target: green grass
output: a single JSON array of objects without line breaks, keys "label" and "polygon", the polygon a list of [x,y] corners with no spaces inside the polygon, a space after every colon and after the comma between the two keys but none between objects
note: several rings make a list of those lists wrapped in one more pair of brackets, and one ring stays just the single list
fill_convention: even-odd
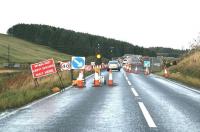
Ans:
[{"label": "green grass", "polygon": [[[59,78],[57,74],[55,74],[38,79],[39,87],[35,87],[34,82],[30,73],[26,71],[25,71],[21,73],[16,73],[10,77],[10,75],[6,74],[4,74],[4,79],[0,79],[4,81],[4,82],[2,86],[5,88],[1,89],[0,98],[0,111],[2,111],[6,109],[14,108],[22,106],[37,99],[41,98],[48,95],[52,93],[51,89],[54,87],[57,87],[62,88]],[[71,84],[70,77],[70,73],[66,71],[63,72],[59,74],[62,75],[62,81],[65,87],[69,86]]]},{"label": "green grass", "polygon": [[[60,87],[61,89],[61,85],[58,77],[57,74],[56,74],[39,79],[38,81],[40,85],[38,88],[35,87],[33,79],[30,70],[23,71],[19,73],[14,73],[16,72],[11,73],[1,72],[5,70],[7,69],[1,69],[0,70],[0,111],[7,109],[19,107],[24,105],[35,100],[43,97],[52,93],[51,90],[54,87]],[[61,60],[70,60],[71,56],[66,54],[57,52],[54,50],[50,48],[36,44],[16,38],[6,35],[0,34],[0,64],[3,63],[7,62],[7,48],[9,44],[10,48],[10,62],[23,63],[33,63],[44,60],[44,59],[53,58],[56,60],[54,61]],[[68,73],[62,71],[62,75],[64,86],[66,86],[70,85],[70,77]]]},{"label": "green grass", "polygon": [[[33,101],[39,99],[48,95],[52,94],[52,93],[51,89],[55,87],[63,88],[60,82],[59,78],[57,74],[55,74],[38,79],[39,87],[35,87],[33,78],[32,77],[31,73],[27,71],[24,71],[20,73],[13,73],[12,75],[8,74],[1,75],[5,77],[1,79],[0,80],[5,82],[0,87],[2,86],[5,88],[1,89],[0,98],[0,111],[3,111],[7,109],[17,108]],[[60,73],[64,87],[71,85],[71,75],[69,71],[62,71],[64,72],[60,72]],[[74,72],[74,78],[77,78],[79,72],[75,71]],[[85,76],[91,75],[94,72],[87,72],[86,71]]]},{"label": "green grass", "polygon": [[187,56],[181,60],[178,64],[174,66],[169,68],[170,72],[172,73],[176,73],[178,72],[184,75],[196,78],[200,78],[200,60],[199,62],[200,58],[200,51],[196,51],[198,52],[195,52]]},{"label": "green grass", "polygon": [[172,73],[170,76],[171,79],[181,82],[189,86],[192,86],[199,89],[200,87],[200,78],[196,78],[189,76],[179,73]]},{"label": "green grass", "polygon": [[51,89],[49,88],[33,88],[29,89],[22,89],[8,90],[0,94],[0,111],[2,111],[6,109],[9,109],[19,107],[35,100],[45,96],[51,94]]},{"label": "green grass", "polygon": [[[174,80],[182,83],[188,86],[189,86],[196,87],[194,88],[200,89],[200,78],[193,77],[186,75],[183,74],[179,72],[175,72],[177,73],[170,73],[168,78],[172,80]],[[160,76],[163,76],[163,71],[159,72],[153,73]]]},{"label": "green grass", "polygon": [[193,86],[197,88],[200,88],[200,57],[200,51],[197,51],[190,54],[189,54],[182,59],[178,64],[174,66],[169,68],[170,74],[171,72],[170,78],[181,82],[191,86]]},{"label": "green grass", "polygon": [[[10,69],[0,69],[0,111],[3,111],[7,109],[10,109],[23,106],[24,105],[38,99],[48,95],[53,94],[52,93],[51,89],[55,87],[63,88],[60,82],[58,75],[56,74],[51,75],[38,79],[39,87],[35,87],[34,81],[32,77],[31,71],[26,69],[22,70],[19,72],[5,72],[5,70],[12,70]],[[50,48],[19,39],[6,35],[0,34],[0,64],[3,63],[7,62],[7,48],[9,44],[10,46],[10,60],[11,62],[22,63],[34,63],[46,59],[50,58],[54,58],[55,61],[62,60],[70,60],[71,56],[66,54],[60,53]],[[62,81],[64,85],[64,87],[71,85],[70,71],[64,71],[59,73],[62,77]],[[74,74],[74,78],[75,78],[79,75],[78,74],[75,70]],[[86,76],[92,74],[90,73],[85,73]]]},{"label": "green grass", "polygon": [[[169,72],[170,74],[169,78],[183,83],[189,86],[192,86],[196,88],[200,88],[200,56],[200,51],[197,51],[192,53],[182,58],[182,59],[178,64],[173,66],[169,68]],[[163,71],[155,73],[158,75],[163,76]]]},{"label": "green grass", "polygon": [[9,44],[10,48],[10,61],[13,62],[23,63],[30,62],[37,62],[46,59],[50,58],[54,58],[56,60],[70,60],[70,58],[71,56],[66,54],[57,52],[57,51],[45,46],[40,45],[26,41],[13,37],[7,35],[1,34],[0,35],[0,63],[4,63],[7,62],[8,46]]}]

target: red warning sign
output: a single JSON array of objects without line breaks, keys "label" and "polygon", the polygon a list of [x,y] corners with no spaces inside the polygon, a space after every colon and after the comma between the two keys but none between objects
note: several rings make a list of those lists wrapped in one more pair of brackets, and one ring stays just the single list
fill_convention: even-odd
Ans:
[{"label": "red warning sign", "polygon": [[32,64],[31,65],[31,69],[33,77],[34,78],[38,78],[52,74],[56,73],[57,72],[55,64],[53,59],[49,59],[38,63]]},{"label": "red warning sign", "polygon": [[92,71],[92,66],[90,65],[85,65],[85,71]]}]

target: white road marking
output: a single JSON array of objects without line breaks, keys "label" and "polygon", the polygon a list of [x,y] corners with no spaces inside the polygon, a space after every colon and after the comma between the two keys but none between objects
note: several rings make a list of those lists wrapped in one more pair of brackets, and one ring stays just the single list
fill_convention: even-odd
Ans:
[{"label": "white road marking", "polygon": [[128,79],[128,85],[131,86],[132,85],[130,81]]},{"label": "white road marking", "polygon": [[154,122],[151,116],[147,110],[144,104],[142,103],[144,102],[138,102],[138,103],[143,114],[150,128],[151,127],[157,127]]},{"label": "white road marking", "polygon": [[139,96],[135,89],[133,88],[131,88],[132,92],[133,92],[134,96],[137,96],[135,97]]}]

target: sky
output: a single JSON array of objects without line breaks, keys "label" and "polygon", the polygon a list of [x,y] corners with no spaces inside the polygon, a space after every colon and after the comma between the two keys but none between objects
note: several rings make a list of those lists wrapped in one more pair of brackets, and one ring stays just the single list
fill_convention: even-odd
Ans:
[{"label": "sky", "polygon": [[6,33],[7,29],[18,23],[37,24],[44,24],[63,28],[73,30],[79,32],[83,32],[107,37],[128,42],[134,45],[137,45],[145,47],[154,47],[159,46],[180,49],[184,49],[188,48],[191,42],[199,35],[200,29],[200,0],[0,0],[0,33]]}]

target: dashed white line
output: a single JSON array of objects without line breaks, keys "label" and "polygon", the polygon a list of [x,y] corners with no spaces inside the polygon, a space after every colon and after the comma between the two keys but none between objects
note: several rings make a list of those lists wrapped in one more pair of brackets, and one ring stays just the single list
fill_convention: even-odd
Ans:
[{"label": "dashed white line", "polygon": [[150,126],[148,127],[157,127],[154,122],[151,116],[143,103],[144,102],[138,102],[138,103],[143,114],[146,120],[148,125]]},{"label": "dashed white line", "polygon": [[137,96],[135,97],[139,96],[139,95],[134,88],[131,88],[132,92],[133,92],[134,96]]},{"label": "dashed white line", "polygon": [[128,85],[131,86],[132,85],[130,81],[128,79]]},{"label": "dashed white line", "polygon": [[128,78],[126,74],[124,74],[124,76],[126,80],[127,81],[129,86],[131,86],[132,85]]},{"label": "dashed white line", "polygon": [[124,76],[126,80],[127,81],[129,86],[131,86],[132,85],[127,76],[124,74]]}]

